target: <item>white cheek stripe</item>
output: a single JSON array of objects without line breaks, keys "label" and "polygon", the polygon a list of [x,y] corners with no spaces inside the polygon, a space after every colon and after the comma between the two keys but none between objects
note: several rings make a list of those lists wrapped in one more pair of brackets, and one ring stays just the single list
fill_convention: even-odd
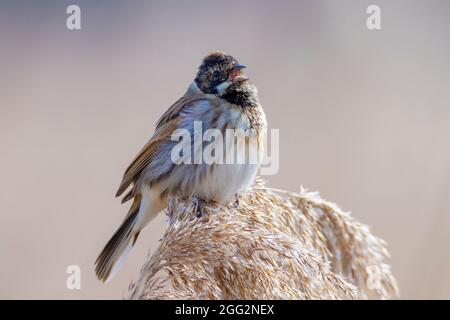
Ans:
[{"label": "white cheek stripe", "polygon": [[216,86],[215,90],[216,89],[219,95],[222,95],[232,83],[231,81],[226,81],[222,83],[217,86]]},{"label": "white cheek stripe", "polygon": [[[216,89],[218,93],[218,95],[222,95],[232,83],[231,81],[226,81],[216,86],[215,90]],[[195,92],[204,94],[207,96],[211,95],[210,94],[206,94],[201,91],[195,82],[196,81],[193,81],[190,86],[190,89]]]}]

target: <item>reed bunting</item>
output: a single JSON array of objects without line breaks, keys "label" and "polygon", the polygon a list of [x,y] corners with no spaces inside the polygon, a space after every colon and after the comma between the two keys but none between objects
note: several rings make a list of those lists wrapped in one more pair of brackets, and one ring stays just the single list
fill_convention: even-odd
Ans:
[{"label": "reed bunting", "polygon": [[[166,207],[168,198],[177,195],[185,197],[195,196],[199,217],[202,213],[201,201],[212,201],[224,204],[249,187],[256,175],[261,162],[260,156],[256,162],[248,161],[249,150],[256,150],[260,153],[263,146],[263,137],[266,127],[265,115],[258,99],[256,88],[243,73],[244,66],[231,56],[221,52],[215,52],[206,56],[199,68],[195,78],[185,94],[168,109],[157,122],[155,132],[152,137],[144,146],[125,171],[116,196],[120,196],[129,188],[129,192],[122,198],[122,203],[132,199],[133,202],[125,219],[97,258],[95,270],[99,280],[104,282],[110,279],[118,270],[136,241],[141,230],[161,211]],[[174,132],[181,129],[195,136],[194,122],[201,121],[202,130],[217,129],[226,137],[225,131],[231,129],[244,131],[245,143],[239,143],[231,138],[231,146],[238,156],[245,153],[245,163],[229,163],[218,157],[215,163],[178,163],[174,161],[172,151],[178,142],[171,138]],[[202,149],[192,143],[192,158],[198,156]],[[228,149],[230,141],[221,141],[225,145],[224,158]],[[200,145],[204,147],[212,143],[203,141]]]}]

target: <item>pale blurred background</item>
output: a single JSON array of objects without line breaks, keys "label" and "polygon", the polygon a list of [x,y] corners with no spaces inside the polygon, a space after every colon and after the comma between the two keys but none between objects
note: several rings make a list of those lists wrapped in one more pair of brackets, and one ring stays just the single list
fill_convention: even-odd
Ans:
[{"label": "pale blurred background", "polygon": [[[128,211],[114,195],[124,169],[153,132],[154,123],[166,108],[185,92],[204,54],[221,48],[249,67],[247,72],[257,86],[271,128],[280,129],[280,169],[278,175],[265,177],[271,186],[296,191],[302,185],[337,203],[371,228],[375,234],[387,240],[392,257],[389,261],[398,280],[403,298],[450,298],[450,1],[316,1],[0,1],[0,257],[0,298],[40,298],[80,299],[123,298],[131,280],[135,279],[148,252],[156,247],[166,223],[162,214],[142,235],[124,268],[113,281],[105,285],[95,279],[93,268],[94,259]],[[366,9],[371,3],[381,6],[381,31],[369,31],[366,26]],[[66,6],[80,4],[82,29],[71,31],[66,28]],[[66,285],[66,267],[73,264],[81,266],[81,290],[67,290]]]}]

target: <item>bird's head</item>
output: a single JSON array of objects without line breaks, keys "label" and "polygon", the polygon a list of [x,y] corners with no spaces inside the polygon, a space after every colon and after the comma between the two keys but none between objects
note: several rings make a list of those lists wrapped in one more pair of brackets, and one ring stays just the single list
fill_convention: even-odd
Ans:
[{"label": "bird's head", "polygon": [[238,62],[235,58],[222,52],[213,52],[204,58],[196,76],[195,81],[196,84],[200,90],[207,94],[213,94],[218,96],[222,96],[228,92],[230,88],[235,88],[246,82],[249,78],[244,75],[242,70],[246,67],[238,63]]}]

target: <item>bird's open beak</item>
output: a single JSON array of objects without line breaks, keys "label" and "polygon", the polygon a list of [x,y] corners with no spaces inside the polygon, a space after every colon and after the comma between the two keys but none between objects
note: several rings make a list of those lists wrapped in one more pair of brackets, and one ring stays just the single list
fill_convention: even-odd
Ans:
[{"label": "bird's open beak", "polygon": [[230,81],[234,83],[239,82],[245,81],[249,79],[248,77],[243,74],[241,70],[246,68],[246,66],[239,64],[238,64],[234,66],[233,70],[230,75]]}]

